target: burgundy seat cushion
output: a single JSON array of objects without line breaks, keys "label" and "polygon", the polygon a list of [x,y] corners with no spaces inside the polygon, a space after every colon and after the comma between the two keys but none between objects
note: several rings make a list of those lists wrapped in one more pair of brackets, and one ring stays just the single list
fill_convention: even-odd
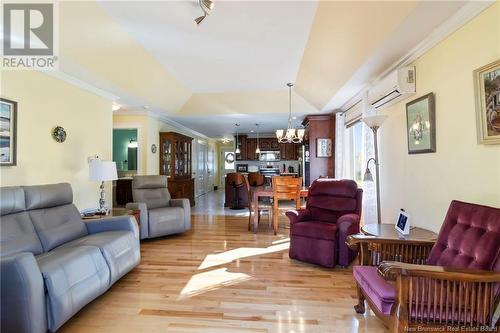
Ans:
[{"label": "burgundy seat cushion", "polygon": [[500,271],[500,209],[496,208],[456,201],[452,201],[436,242],[429,255],[427,264],[445,266],[449,267]]},{"label": "burgundy seat cushion", "polygon": [[386,281],[381,277],[379,275],[375,266],[354,266],[353,271],[353,275],[359,287],[361,287],[365,294],[382,314],[390,314],[391,308],[395,301],[396,291],[394,285]]},{"label": "burgundy seat cushion", "polygon": [[291,228],[291,236],[299,236],[317,239],[329,240],[333,241],[336,239],[337,225],[330,223],[324,223],[317,221],[306,221],[302,222],[294,223]]}]

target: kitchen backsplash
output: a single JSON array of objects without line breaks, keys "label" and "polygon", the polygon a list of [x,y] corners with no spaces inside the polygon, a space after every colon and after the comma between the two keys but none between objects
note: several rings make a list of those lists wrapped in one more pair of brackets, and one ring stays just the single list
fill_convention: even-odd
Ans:
[{"label": "kitchen backsplash", "polygon": [[[293,167],[294,172],[298,172],[299,168],[299,161],[293,160],[284,160],[277,162],[270,162],[248,161],[236,161],[236,165],[248,165],[248,172],[258,171],[260,167],[261,168],[267,168],[269,167],[277,169],[281,172],[288,172],[289,166]],[[284,171],[284,165],[286,170]]]}]

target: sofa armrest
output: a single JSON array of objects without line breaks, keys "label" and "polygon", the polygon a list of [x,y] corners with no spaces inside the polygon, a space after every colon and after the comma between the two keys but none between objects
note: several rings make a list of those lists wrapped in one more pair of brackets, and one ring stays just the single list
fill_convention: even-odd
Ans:
[{"label": "sofa armrest", "polygon": [[339,264],[344,267],[348,266],[355,257],[358,251],[354,251],[349,248],[346,243],[347,237],[354,234],[359,233],[359,226],[360,216],[357,214],[345,214],[340,217],[337,221],[338,238],[339,258]]},{"label": "sofa armrest", "polygon": [[189,199],[184,198],[182,199],[171,199],[169,204],[173,207],[180,207],[184,209],[184,216],[185,230],[190,230],[191,228],[191,207]]},{"label": "sofa armrest", "polygon": [[310,212],[308,209],[300,209],[298,210],[290,210],[286,212],[286,216],[289,218],[290,224],[291,225],[295,224],[294,223],[306,220],[311,217]]},{"label": "sofa armrest", "polygon": [[1,332],[8,332],[31,333],[45,333],[47,330],[45,294],[43,278],[35,258],[33,254],[29,252],[24,252],[6,256],[1,258]]},{"label": "sofa armrest", "polygon": [[135,210],[139,210],[140,212],[140,239],[148,238],[149,236],[149,230],[148,211],[147,206],[145,203],[133,202],[131,203],[127,203],[126,206],[127,209]]},{"label": "sofa armrest", "polygon": [[139,240],[139,230],[137,224],[134,217],[129,215],[123,215],[125,216],[107,217],[96,220],[92,222],[85,223],[87,230],[89,234],[93,234],[102,232],[111,231],[123,230],[132,231],[135,237]]}]

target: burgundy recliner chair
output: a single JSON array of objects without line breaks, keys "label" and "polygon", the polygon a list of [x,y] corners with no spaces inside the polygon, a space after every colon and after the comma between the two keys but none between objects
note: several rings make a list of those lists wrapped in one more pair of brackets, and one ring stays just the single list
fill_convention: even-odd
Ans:
[{"label": "burgundy recliner chair", "polygon": [[289,211],[286,214],[290,221],[290,245],[289,254],[291,258],[327,267],[334,267],[337,263],[345,267],[349,265],[357,254],[346,246],[346,239],[349,235],[358,233],[362,202],[362,189],[359,189],[356,182],[352,180],[319,179],[314,181],[310,187],[305,210]]}]

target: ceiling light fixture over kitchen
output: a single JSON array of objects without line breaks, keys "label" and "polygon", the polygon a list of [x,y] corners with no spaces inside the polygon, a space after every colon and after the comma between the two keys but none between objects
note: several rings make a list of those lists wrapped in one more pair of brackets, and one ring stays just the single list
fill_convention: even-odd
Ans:
[{"label": "ceiling light fixture over kitchen", "polygon": [[203,12],[203,15],[199,17],[198,17],[194,20],[198,26],[199,25],[200,25],[203,20],[208,16],[210,11],[214,8],[214,1],[210,0],[199,0],[199,5]]},{"label": "ceiling light fixture over kitchen", "polygon": [[286,130],[282,129],[276,130],[276,137],[280,143],[298,143],[302,142],[306,130],[302,128],[296,129],[292,127],[292,91],[293,83],[286,83],[289,88],[289,110],[288,125]]},{"label": "ceiling light fixture over kitchen", "polygon": [[241,151],[238,145],[238,126],[239,128],[240,124],[235,124],[236,130],[236,141],[235,148],[236,146],[235,153],[236,154],[240,154],[241,152]]},{"label": "ceiling light fixture over kitchen", "polygon": [[259,124],[255,124],[255,125],[257,128],[257,145],[255,153],[258,154],[260,154],[261,153],[259,143]]}]

